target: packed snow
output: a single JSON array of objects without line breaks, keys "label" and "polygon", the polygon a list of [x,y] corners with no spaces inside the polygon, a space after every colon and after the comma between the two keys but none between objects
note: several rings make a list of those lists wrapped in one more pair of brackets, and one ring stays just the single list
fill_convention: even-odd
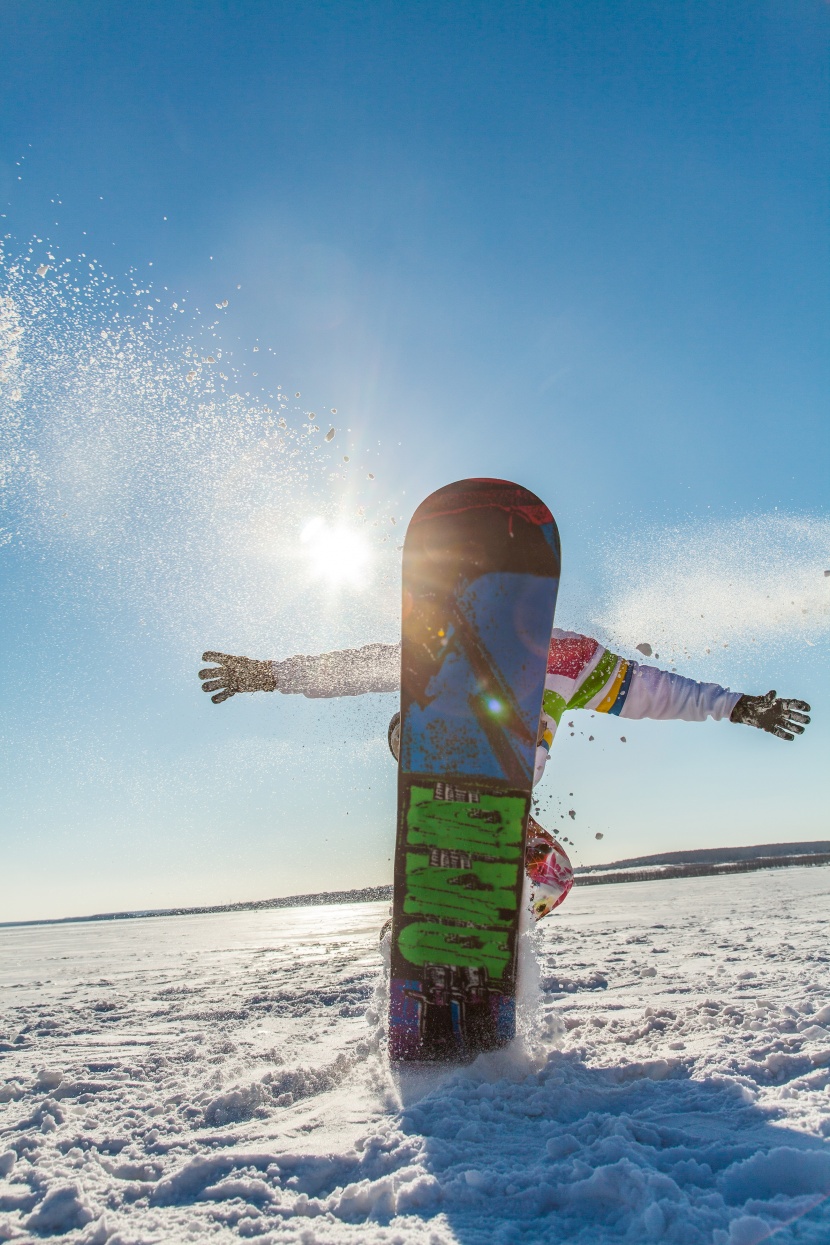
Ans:
[{"label": "packed snow", "polygon": [[0,1239],[31,1240],[54,1234],[86,1245],[245,1239],[306,1245],[495,1245],[669,1241],[690,1245],[826,1244],[830,1237],[830,948],[830,869],[803,869],[583,888],[524,941],[521,1034],[511,1048],[456,1071],[395,1075],[385,1059],[384,968],[377,941],[387,905],[373,904],[1,929]]}]

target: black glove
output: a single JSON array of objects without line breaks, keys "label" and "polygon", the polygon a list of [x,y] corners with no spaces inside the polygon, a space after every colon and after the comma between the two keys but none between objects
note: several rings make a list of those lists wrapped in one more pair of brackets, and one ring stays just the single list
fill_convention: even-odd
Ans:
[{"label": "black glove", "polygon": [[215,692],[211,697],[212,703],[219,704],[239,692],[274,691],[277,685],[272,662],[253,659],[242,656],[234,656],[219,652],[207,651],[203,653],[203,661],[220,663],[217,667],[200,669],[198,676],[200,680],[206,680],[202,684],[202,690],[208,693]]},{"label": "black glove", "polygon": [[810,717],[806,715],[810,710],[810,705],[800,700],[779,698],[773,689],[763,696],[742,695],[736,704],[730,716],[732,722],[750,725],[766,731],[782,739],[790,741],[797,735],[803,734],[805,726],[810,723]]}]

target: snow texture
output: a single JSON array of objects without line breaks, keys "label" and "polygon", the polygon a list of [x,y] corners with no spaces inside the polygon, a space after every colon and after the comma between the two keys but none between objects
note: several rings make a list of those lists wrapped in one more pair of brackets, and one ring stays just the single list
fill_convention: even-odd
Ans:
[{"label": "snow texture", "polygon": [[387,907],[378,903],[0,930],[3,1000],[0,1022],[0,1240],[64,1239],[89,1245],[147,1245],[151,1242],[252,1240],[303,1245],[498,1245],[675,1242],[679,1245],[826,1244],[830,1236],[830,1015],[828,869],[817,868],[582,889],[525,941],[522,965],[524,1031],[510,1049],[453,1072],[393,1075],[384,1056],[384,972],[376,938]]}]

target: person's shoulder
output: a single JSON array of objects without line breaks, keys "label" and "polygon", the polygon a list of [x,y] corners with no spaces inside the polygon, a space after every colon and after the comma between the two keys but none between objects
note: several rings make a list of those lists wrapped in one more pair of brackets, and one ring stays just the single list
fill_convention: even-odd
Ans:
[{"label": "person's shoulder", "polygon": [[582,633],[555,628],[553,628],[551,637],[553,642],[557,642],[574,641],[578,642],[583,641],[598,647],[598,641]]},{"label": "person's shoulder", "polygon": [[548,674],[561,676],[567,679],[576,679],[596,661],[601,659],[603,648],[597,641],[590,637],[574,632],[568,632],[554,628],[549,649],[547,667]]}]

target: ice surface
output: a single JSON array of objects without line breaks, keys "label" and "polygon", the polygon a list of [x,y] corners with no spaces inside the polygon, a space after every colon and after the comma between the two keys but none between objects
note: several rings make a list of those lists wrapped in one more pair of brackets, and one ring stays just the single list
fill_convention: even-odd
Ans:
[{"label": "ice surface", "polygon": [[830,1237],[830,987],[828,946],[830,870],[814,869],[585,888],[540,927],[523,985],[524,1032],[511,1049],[454,1073],[394,1077],[384,1057],[382,965],[376,939],[387,905],[369,904],[0,930],[0,1240],[59,1238],[85,1245],[247,1239],[315,1245],[494,1245],[669,1241],[684,1245],[826,1244]]}]

